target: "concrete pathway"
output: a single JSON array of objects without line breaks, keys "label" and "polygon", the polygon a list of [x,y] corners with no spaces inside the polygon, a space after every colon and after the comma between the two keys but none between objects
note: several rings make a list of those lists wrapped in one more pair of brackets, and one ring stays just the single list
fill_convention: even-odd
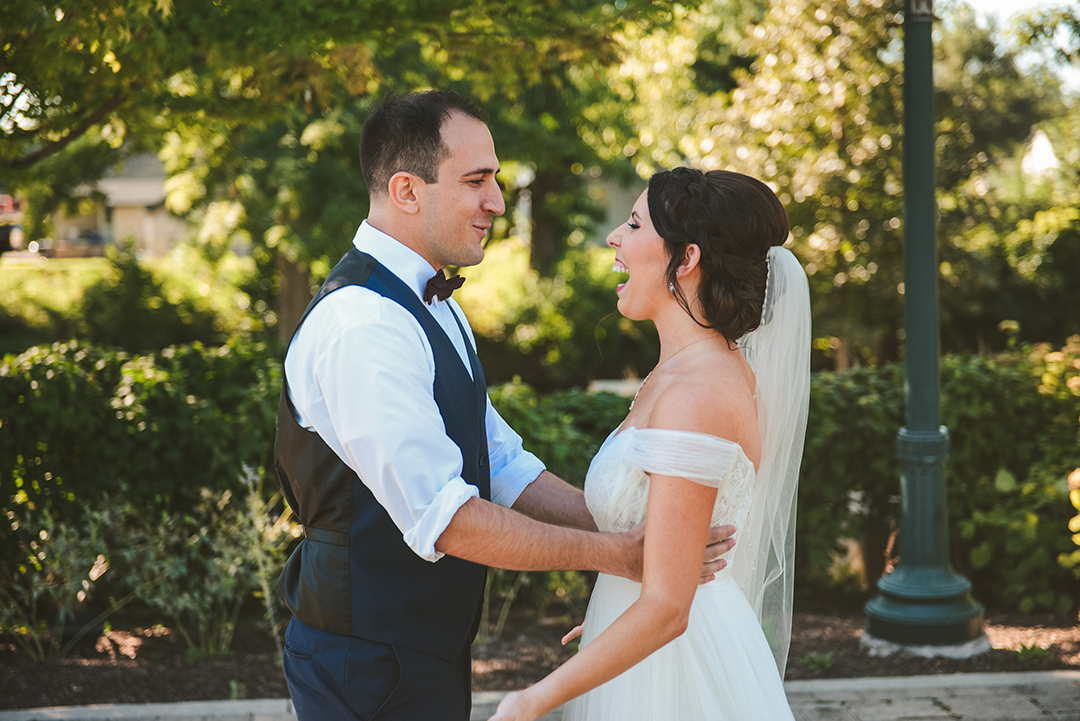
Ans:
[{"label": "concrete pathway", "polygon": [[[797,721],[919,721],[928,720],[983,721],[1080,721],[1080,671],[1054,671],[1007,674],[959,674],[955,675],[791,681],[784,684]],[[1,721],[295,721],[288,699],[263,700],[197,702],[170,704],[73,706],[0,712]],[[505,694],[501,692],[474,692],[473,720],[487,719]],[[544,721],[562,721],[560,709],[546,716]],[[675,719],[658,719],[654,721],[679,721]]]}]

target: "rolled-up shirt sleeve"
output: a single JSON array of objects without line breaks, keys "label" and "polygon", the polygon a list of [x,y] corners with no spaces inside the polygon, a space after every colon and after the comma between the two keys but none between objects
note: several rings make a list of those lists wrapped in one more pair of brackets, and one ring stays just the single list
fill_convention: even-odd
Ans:
[{"label": "rolled-up shirt sleeve", "polygon": [[[491,501],[506,507],[512,506],[526,486],[538,477],[545,468],[545,464],[533,454],[525,450],[520,435],[513,430],[492,406],[489,398],[487,402],[486,421],[490,471],[491,475]],[[467,342],[476,347],[475,338],[467,319],[464,323],[467,335]],[[448,303],[455,308],[460,318],[466,318],[459,307],[452,298]]]},{"label": "rolled-up shirt sleeve", "polygon": [[491,477],[491,487],[492,501],[506,507],[511,507],[523,490],[545,470],[545,465],[532,453],[524,450],[521,437],[505,422],[493,407],[489,398],[486,420]]},{"label": "rolled-up shirt sleeve", "polygon": [[[296,410],[367,486],[401,532],[404,540],[419,557],[435,562],[444,555],[435,550],[435,543],[459,508],[480,492],[462,478],[462,455],[456,444],[449,438],[433,394],[434,358],[420,325],[403,307],[364,288],[346,287],[331,294],[313,310],[293,345],[299,347],[295,365],[301,377],[295,379],[287,357],[286,369]],[[303,333],[317,333],[317,344],[304,344]]]}]

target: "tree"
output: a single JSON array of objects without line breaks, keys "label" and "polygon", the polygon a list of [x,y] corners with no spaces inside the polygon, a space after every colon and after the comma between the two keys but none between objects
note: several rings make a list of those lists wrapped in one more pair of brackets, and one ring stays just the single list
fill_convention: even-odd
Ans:
[{"label": "tree", "polygon": [[[896,19],[881,2],[848,3],[824,1],[776,3],[744,31],[703,12],[686,14],[686,29],[671,38],[644,37],[625,76],[641,106],[636,112],[642,151],[635,159],[643,176],[656,165],[669,166],[685,162],[704,169],[727,168],[760,177],[776,191],[787,207],[798,252],[810,275],[817,333],[834,342],[838,365],[850,365],[859,349],[872,356],[895,354],[895,332],[890,340],[877,331],[882,325],[898,327],[895,298],[902,279],[898,228],[901,205],[900,160],[893,147],[900,134],[900,88],[893,80],[898,74],[898,59],[884,52],[899,36]],[[695,85],[698,46],[710,36],[724,36],[733,56],[748,61],[749,70],[733,70],[738,86],[729,92],[702,92]]]},{"label": "tree", "polygon": [[[301,299],[305,294],[308,263],[326,258],[314,236],[346,237],[342,217],[362,218],[363,193],[343,194],[346,204],[308,198],[309,175],[329,167],[319,154],[340,150],[334,143],[318,147],[303,142],[308,128],[323,140],[362,119],[355,101],[388,91],[462,82],[478,99],[515,101],[545,81],[580,65],[614,63],[618,58],[617,33],[630,22],[662,22],[668,13],[664,4],[650,0],[620,0],[618,7],[589,0],[490,2],[475,0],[368,0],[343,6],[330,0],[300,0],[280,7],[253,0],[196,0],[175,4],[168,0],[108,0],[57,9],[38,2],[22,3],[6,16],[0,35],[0,130],[6,137],[0,157],[7,181],[16,188],[29,182],[28,171],[84,137],[119,147],[121,140],[170,137],[169,168],[179,176],[171,182],[169,204],[176,211],[202,210],[218,202],[238,201],[245,211],[234,227],[245,229]],[[271,151],[271,158],[239,157],[237,148],[276,149],[274,136],[295,146]],[[270,178],[263,169],[290,170]],[[291,320],[297,300],[285,303]],[[237,214],[216,212],[209,216],[238,218]],[[405,53],[406,64],[388,62]],[[273,276],[261,279],[275,287],[279,281]]]},{"label": "tree", "polygon": [[1028,12],[1020,16],[1015,23],[1014,31],[1022,45],[1040,47],[1051,51],[1062,61],[1080,66],[1080,8],[1063,4],[1056,7],[1048,7]]},{"label": "tree", "polygon": [[[797,252],[810,275],[818,348],[831,355],[836,366],[897,359],[902,338],[903,254],[903,183],[900,148],[903,131],[901,37],[897,4],[878,0],[856,3],[830,0],[777,3],[756,17],[752,4],[740,10],[754,21],[744,28],[708,6],[682,14],[677,32],[635,36],[635,54],[613,76],[625,96],[637,99],[632,113],[640,145],[633,158],[644,177],[655,167],[687,163],[704,168],[728,168],[760,177],[772,186],[788,209]],[[1010,156],[1022,145],[1033,124],[1063,112],[1058,86],[1042,70],[1019,71],[1012,52],[1002,52],[990,39],[990,31],[976,28],[966,5],[947,5],[937,46],[939,185],[949,194],[981,170]],[[714,54],[719,46],[738,85],[730,90],[701,69],[702,51]],[[943,213],[939,238],[947,249],[962,218]],[[954,248],[953,261],[969,251]]]},{"label": "tree", "polygon": [[0,35],[0,129],[6,136],[0,160],[10,170],[27,168],[57,152],[95,127],[110,128],[106,138],[120,138],[129,130],[158,124],[164,114],[206,111],[247,121],[274,115],[282,103],[302,102],[310,108],[324,107],[343,84],[353,96],[374,91],[373,53],[410,37],[420,42],[424,58],[442,66],[450,79],[467,71],[481,74],[477,89],[482,93],[528,85],[552,62],[575,62],[582,58],[616,58],[612,31],[636,17],[660,12],[657,6],[646,0],[630,0],[621,14],[596,2],[480,2],[476,0],[365,0],[345,6],[328,0],[299,0],[279,6],[253,0],[187,0],[181,4],[166,0],[77,0],[62,7],[31,1],[6,8]]},{"label": "tree", "polygon": [[1073,314],[1061,310],[1071,292],[1078,292],[1075,242],[1068,239],[1077,213],[1076,176],[1080,163],[1034,173],[1024,171],[1022,160],[1036,127],[1054,132],[1056,147],[1065,150],[1078,147],[1070,132],[1070,114],[1058,80],[1047,66],[1037,65],[1020,68],[1017,47],[995,43],[996,27],[970,32],[975,25],[974,10],[965,4],[952,7],[943,25],[938,77],[939,226],[942,293],[942,345],[947,350],[1001,350],[1014,334],[1026,340],[1063,343],[1068,334],[1080,331]]}]

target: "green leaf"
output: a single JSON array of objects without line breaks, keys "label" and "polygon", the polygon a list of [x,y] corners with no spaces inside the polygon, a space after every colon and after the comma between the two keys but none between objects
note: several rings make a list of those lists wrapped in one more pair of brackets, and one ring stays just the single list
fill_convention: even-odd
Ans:
[{"label": "green leaf", "polygon": [[970,556],[972,565],[977,568],[981,568],[987,565],[990,561],[992,557],[992,549],[988,543],[984,543],[972,550]]},{"label": "green leaf", "polygon": [[998,471],[995,477],[994,484],[996,489],[1004,494],[1012,491],[1017,487],[1017,481],[1015,476],[1007,469],[1002,466]]}]

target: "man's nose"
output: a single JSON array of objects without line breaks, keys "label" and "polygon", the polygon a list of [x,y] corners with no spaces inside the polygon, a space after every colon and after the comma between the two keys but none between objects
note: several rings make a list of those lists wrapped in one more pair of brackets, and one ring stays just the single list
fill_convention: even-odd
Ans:
[{"label": "man's nose", "polygon": [[502,215],[505,211],[505,202],[500,188],[497,183],[492,182],[489,192],[484,200],[483,206],[483,210],[497,216]]}]

